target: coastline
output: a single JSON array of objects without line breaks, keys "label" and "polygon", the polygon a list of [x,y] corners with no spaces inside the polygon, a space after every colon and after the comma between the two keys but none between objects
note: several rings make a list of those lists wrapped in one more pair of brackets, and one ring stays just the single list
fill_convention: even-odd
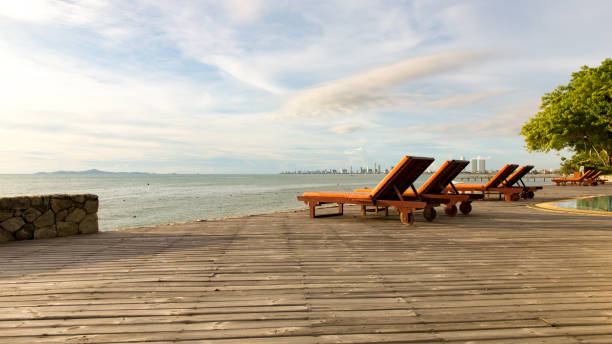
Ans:
[{"label": "coastline", "polygon": [[[128,231],[135,230],[148,229],[160,227],[165,227],[187,225],[205,222],[216,222],[235,219],[239,219],[257,216],[284,214],[290,214],[304,212],[308,210],[307,206],[303,205],[296,209],[266,211],[268,212],[253,213],[231,216],[212,218],[202,218],[193,220],[174,222],[159,224],[140,226],[128,227],[111,230],[101,231],[104,232]],[[589,211],[574,211],[571,209],[555,207],[555,209],[544,206],[539,206],[542,204],[555,203],[570,199],[583,198],[587,198],[593,196],[600,196],[601,194],[594,193],[589,195],[563,199],[564,198],[556,199],[553,201],[541,202],[538,198],[538,192],[534,200],[522,200],[517,203],[523,205],[529,208],[536,209],[541,211],[562,212],[570,212],[587,215]],[[553,193],[557,191],[563,191],[565,187],[573,194],[581,194],[581,191],[584,191],[581,186],[573,187],[566,187],[562,186],[558,187],[554,184],[542,184],[543,187],[548,189]],[[321,209],[338,207],[330,203],[329,205],[320,206]],[[486,200],[484,201],[478,201],[474,204],[477,206],[479,202],[502,202],[497,200]],[[597,212],[590,215],[612,216],[612,214],[599,214],[602,212]],[[344,206],[350,209],[358,206],[348,204]],[[571,188],[577,188],[573,191]],[[596,190],[591,188],[592,191]]]},{"label": "coastline", "polygon": [[[121,228],[108,230],[102,230],[102,232],[124,231],[134,229],[150,228],[159,227],[173,226],[203,222],[221,221],[231,219],[238,219],[248,217],[264,215],[269,215],[287,213],[293,213],[300,212],[308,210],[308,207],[299,202],[303,205],[298,208],[294,209],[280,210],[274,210],[263,212],[259,212],[230,216],[211,218],[201,218],[193,220],[181,221],[148,225],[128,227]],[[327,205],[323,206],[320,206],[321,209],[328,208],[335,208],[337,205]],[[547,187],[552,187],[556,184],[541,184],[542,186]],[[354,205],[347,204],[345,207],[353,207]]]},{"label": "coastline", "polygon": [[[100,230],[105,232],[129,228],[155,226],[204,220],[224,219],[229,217],[253,215],[303,209],[304,205],[296,200],[296,196],[310,190],[332,190],[351,191],[357,188],[376,185],[380,180],[380,175],[357,175],[349,177],[345,175],[172,175],[117,175],[37,175],[13,176],[0,180],[0,189],[5,195],[20,194],[39,194],[56,193],[59,189],[69,193],[84,192],[98,194],[100,201],[99,220]],[[424,182],[426,176],[417,182]]]},{"label": "coastline", "polygon": [[[105,232],[124,231],[136,230],[140,229],[149,228],[161,227],[176,226],[199,223],[204,222],[215,222],[228,220],[245,218],[257,216],[269,215],[284,214],[284,213],[289,214],[303,212],[308,210],[307,206],[300,207],[302,208],[291,210],[280,210],[267,212],[248,214],[232,216],[213,218],[207,219],[200,219],[188,221],[167,223],[165,224],[159,224],[148,226],[127,227],[114,230],[105,231]],[[330,208],[334,208],[338,206],[334,205],[326,205],[324,206],[320,206],[321,209]],[[354,205],[345,205],[345,207],[354,207]]]}]

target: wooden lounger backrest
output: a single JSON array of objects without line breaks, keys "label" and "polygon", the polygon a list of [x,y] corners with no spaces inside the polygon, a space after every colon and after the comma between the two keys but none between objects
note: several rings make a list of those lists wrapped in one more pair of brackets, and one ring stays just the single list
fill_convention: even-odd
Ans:
[{"label": "wooden lounger backrest", "polygon": [[532,165],[525,165],[520,168],[513,173],[506,181],[502,183],[504,187],[505,186],[512,186],[517,183],[523,177],[533,169],[535,167]]},{"label": "wooden lounger backrest", "polygon": [[506,164],[501,170],[484,185],[486,188],[495,187],[499,186],[512,172],[518,168],[518,164]]},{"label": "wooden lounger backrest", "polygon": [[398,191],[400,195],[405,192],[427,168],[434,160],[433,158],[423,157],[417,157],[405,156],[381,182],[376,187],[371,194],[371,198],[374,200],[399,200]]},{"label": "wooden lounger backrest", "polygon": [[441,194],[442,192],[469,163],[468,161],[460,160],[449,160],[444,163],[425,183],[418,191],[418,194]]},{"label": "wooden lounger backrest", "polygon": [[603,172],[603,170],[602,172],[601,170],[597,172],[589,177],[589,179],[594,179],[599,177]]},{"label": "wooden lounger backrest", "polygon": [[589,170],[586,172],[581,176],[580,176],[579,180],[581,180],[581,181],[585,179],[586,178],[590,178],[593,174],[596,171],[594,170]]}]

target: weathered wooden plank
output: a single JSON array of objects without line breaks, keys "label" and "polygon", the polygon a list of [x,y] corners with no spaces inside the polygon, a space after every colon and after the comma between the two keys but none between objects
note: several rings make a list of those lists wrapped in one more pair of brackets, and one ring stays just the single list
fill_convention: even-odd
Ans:
[{"label": "weathered wooden plank", "polygon": [[[609,342],[612,337],[612,235],[609,218],[545,212],[524,207],[527,202],[475,202],[472,216],[438,217],[434,223],[424,223],[418,215],[415,228],[408,229],[398,224],[397,216],[359,216],[359,208],[345,207],[345,216],[312,220],[302,213],[278,213],[232,219],[136,229],[87,236],[6,244],[0,247],[0,342],[21,343],[44,342],[110,343],[121,342],[265,343],[412,342],[545,343]],[[592,188],[546,188],[536,196],[544,200],[583,195]],[[612,193],[611,185],[596,190]]]}]

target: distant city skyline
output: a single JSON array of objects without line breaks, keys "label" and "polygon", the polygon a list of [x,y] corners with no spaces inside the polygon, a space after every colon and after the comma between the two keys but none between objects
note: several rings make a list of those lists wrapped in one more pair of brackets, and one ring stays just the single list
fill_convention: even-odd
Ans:
[{"label": "distant city skyline", "polygon": [[[368,165],[360,166],[354,169],[352,165],[348,167],[330,168],[332,167],[313,169],[305,168],[290,170],[284,170],[279,173],[284,174],[376,174],[387,173],[395,167],[392,165],[388,168],[384,168],[376,162],[369,166]],[[486,163],[492,157],[481,157],[479,155],[468,160],[466,160],[464,156],[459,157],[458,159],[468,161],[470,162],[463,171],[463,173],[477,173],[482,174],[500,170],[498,169],[500,168],[487,170]],[[548,172],[558,170],[558,168],[547,169],[536,166],[535,165],[534,172]],[[436,168],[429,167],[426,172],[430,173],[435,172]]]},{"label": "distant city skyline", "polygon": [[161,173],[275,173],[307,167],[363,166],[374,161],[383,166],[391,166],[405,155],[434,157],[437,163],[459,156],[491,156],[485,167],[494,170],[510,162],[557,169],[561,160],[558,152],[528,154],[519,131],[524,122],[538,111],[541,97],[569,79],[583,65],[596,66],[612,52],[612,42],[606,33],[612,32],[612,2],[608,1],[391,1],[192,1],[74,1],[22,0],[0,2],[0,83],[2,102],[0,113],[1,173],[28,173],[44,171],[93,169]]}]

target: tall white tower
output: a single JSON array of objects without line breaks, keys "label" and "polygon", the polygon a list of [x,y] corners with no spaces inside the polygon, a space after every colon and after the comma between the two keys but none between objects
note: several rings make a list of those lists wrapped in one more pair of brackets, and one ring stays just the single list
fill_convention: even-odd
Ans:
[{"label": "tall white tower", "polygon": [[470,162],[470,168],[472,173],[477,173],[478,171],[478,159],[476,158],[472,158]]},{"label": "tall white tower", "polygon": [[478,161],[478,172],[481,173],[486,173],[486,160],[483,158],[479,158]]}]

